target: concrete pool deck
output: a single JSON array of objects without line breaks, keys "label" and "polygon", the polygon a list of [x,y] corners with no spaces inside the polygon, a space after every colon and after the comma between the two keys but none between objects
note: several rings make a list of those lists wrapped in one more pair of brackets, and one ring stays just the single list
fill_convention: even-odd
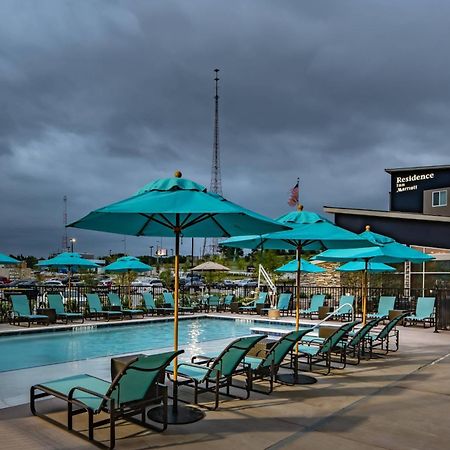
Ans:
[{"label": "concrete pool deck", "polygon": [[[400,327],[400,351],[385,357],[363,362],[358,366],[349,366],[344,370],[334,370],[330,376],[318,376],[318,384],[306,386],[278,386],[270,397],[254,393],[248,401],[223,401],[218,411],[208,411],[204,420],[191,425],[171,426],[161,435],[130,424],[119,426],[117,448],[130,449],[163,448],[214,449],[244,448],[249,449],[360,449],[446,449],[450,440],[450,428],[447,420],[450,407],[450,332],[436,333],[429,329]],[[75,449],[94,448],[87,440],[30,414],[27,404],[0,410],[0,432],[2,448],[15,449]],[[40,402],[39,409],[61,423],[65,421],[64,404],[56,400]],[[86,417],[77,416],[74,429],[86,431]],[[109,372],[109,357],[98,363],[98,371]],[[96,437],[106,444],[107,432],[107,428],[96,431]],[[182,397],[188,400],[192,398],[191,390],[182,390]],[[81,372],[90,372],[84,364]],[[47,379],[53,376],[46,372]]]}]

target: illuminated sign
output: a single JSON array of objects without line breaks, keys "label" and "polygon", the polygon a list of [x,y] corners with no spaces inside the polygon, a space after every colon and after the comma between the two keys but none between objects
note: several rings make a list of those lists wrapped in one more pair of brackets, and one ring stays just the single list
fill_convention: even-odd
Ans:
[{"label": "illuminated sign", "polygon": [[167,249],[163,248],[160,248],[156,250],[156,255],[159,256],[167,256]]},{"label": "illuminated sign", "polygon": [[434,178],[434,173],[423,174],[419,175],[415,174],[406,176],[396,176],[396,192],[399,193],[409,191],[414,191],[418,189],[418,182],[429,180]]}]

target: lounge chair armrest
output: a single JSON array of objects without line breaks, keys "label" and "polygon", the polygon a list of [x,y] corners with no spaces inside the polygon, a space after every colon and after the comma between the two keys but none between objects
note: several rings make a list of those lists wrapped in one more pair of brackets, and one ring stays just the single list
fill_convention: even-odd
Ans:
[{"label": "lounge chair armrest", "polygon": [[191,367],[202,370],[206,373],[205,374],[209,372],[217,372],[217,369],[212,369],[208,367],[203,366],[198,364],[182,363],[178,365],[178,369],[183,366]]},{"label": "lounge chair armrest", "polygon": [[73,400],[73,396],[76,390],[77,391],[81,391],[97,397],[107,401],[111,399],[110,398],[104,395],[91,390],[80,386],[75,386],[69,391],[68,398],[69,400]]}]

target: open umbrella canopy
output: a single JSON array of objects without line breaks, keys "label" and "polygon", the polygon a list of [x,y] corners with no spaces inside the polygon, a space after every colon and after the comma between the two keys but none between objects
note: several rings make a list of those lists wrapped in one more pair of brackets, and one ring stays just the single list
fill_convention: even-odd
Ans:
[{"label": "open umbrella canopy", "polygon": [[126,256],[118,258],[115,262],[108,265],[104,268],[106,271],[113,272],[119,272],[117,273],[126,272],[142,272],[149,271],[153,269],[153,267],[142,262],[138,258],[131,256]]},{"label": "open umbrella canopy", "polygon": [[0,264],[19,264],[20,262],[20,261],[5,254],[1,253],[0,254]]},{"label": "open umbrella canopy", "polygon": [[69,226],[113,233],[138,236],[175,236],[176,232],[185,237],[226,237],[251,233],[266,233],[289,228],[268,218],[237,205],[216,194],[207,192],[205,187],[190,180],[177,177],[164,179],[159,179],[143,187],[133,196],[94,211]]},{"label": "open umbrella canopy", "polygon": [[299,211],[286,214],[276,219],[277,222],[291,227],[291,229],[283,231],[258,235],[239,236],[227,239],[221,242],[220,245],[232,247],[254,249],[265,248],[263,249],[296,250],[300,245],[303,251],[317,251],[326,248],[347,248],[371,246],[370,242],[349,231],[337,226],[328,220],[315,213],[307,211]]},{"label": "open umbrella canopy", "polygon": [[82,258],[79,253],[64,252],[54,257],[47,260],[43,260],[38,262],[37,266],[48,267],[67,267],[71,268],[78,267],[90,268],[99,267],[98,264],[86,259]]},{"label": "open umbrella canopy", "polygon": [[212,261],[208,261],[198,265],[191,269],[191,271],[228,271],[231,270],[227,267],[218,263]]},{"label": "open umbrella canopy", "polygon": [[[321,273],[326,272],[326,270],[303,259],[300,259],[300,271],[310,273]],[[296,259],[291,261],[274,270],[277,272],[294,273],[299,270],[298,264],[298,260]]]},{"label": "open umbrella canopy", "polygon": [[[336,270],[343,272],[357,272],[366,270],[366,265],[364,261],[351,261],[342,265],[338,268]],[[395,268],[383,263],[371,262],[367,262],[367,271],[370,273],[396,272]]]}]

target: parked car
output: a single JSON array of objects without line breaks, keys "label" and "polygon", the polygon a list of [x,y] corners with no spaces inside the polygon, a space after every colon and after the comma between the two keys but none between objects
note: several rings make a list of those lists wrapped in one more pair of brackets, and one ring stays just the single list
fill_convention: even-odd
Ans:
[{"label": "parked car", "polygon": [[113,282],[113,280],[111,279],[103,279],[98,282],[98,286],[108,287],[108,288],[112,286]]},{"label": "parked car", "polygon": [[205,285],[201,278],[197,277],[189,277],[185,283],[184,286],[185,289],[191,289],[198,290],[204,287],[205,287]]},{"label": "parked car", "polygon": [[64,283],[60,280],[54,279],[50,279],[42,282],[42,285],[45,286],[64,286]]},{"label": "parked car", "polygon": [[258,284],[256,280],[252,279],[241,279],[243,280],[239,280],[236,284],[238,287],[253,288],[258,286]]},{"label": "parked car", "polygon": [[223,280],[222,285],[223,288],[227,289],[231,289],[237,286],[235,280],[231,280],[225,279],[227,280]]}]

